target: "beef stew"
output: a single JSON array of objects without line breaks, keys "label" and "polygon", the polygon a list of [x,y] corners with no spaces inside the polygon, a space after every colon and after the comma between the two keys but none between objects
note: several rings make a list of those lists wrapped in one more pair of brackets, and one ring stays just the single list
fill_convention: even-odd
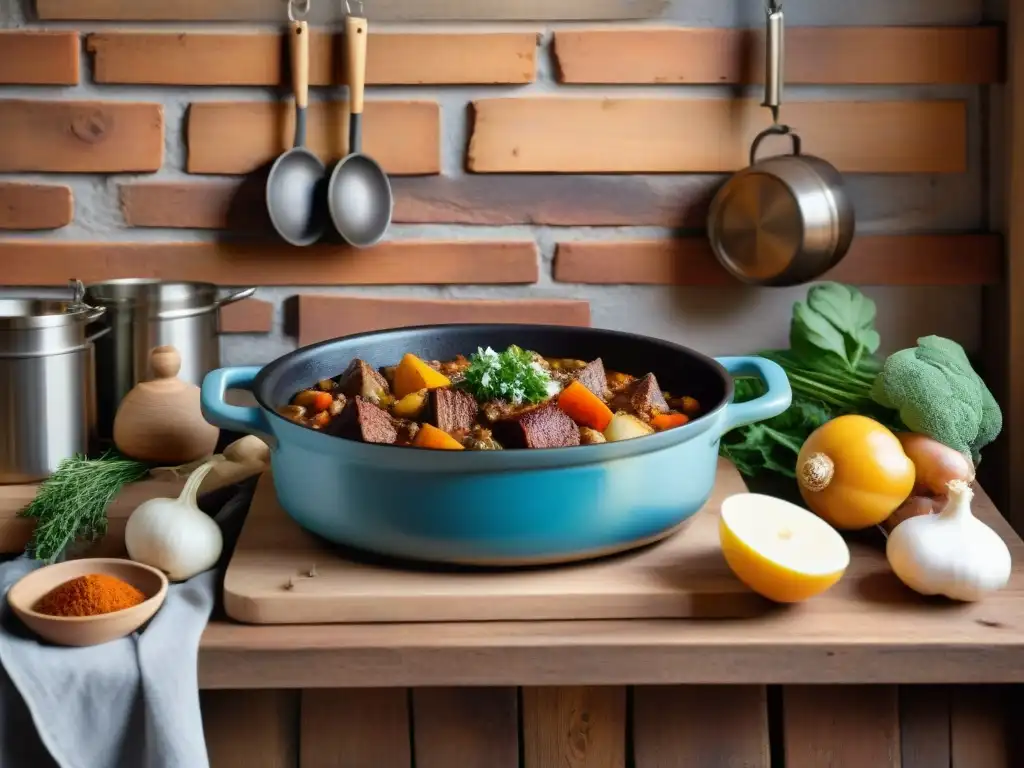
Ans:
[{"label": "beef stew", "polygon": [[488,348],[447,361],[426,361],[407,353],[398,365],[377,370],[361,359],[354,359],[341,374],[297,393],[278,413],[298,424],[336,436],[371,443],[451,450],[492,450],[571,447],[631,439],[682,426],[701,414],[701,404],[692,397],[662,391],[653,372],[638,376],[605,369],[602,359],[586,360],[547,358],[513,346],[500,353]]}]

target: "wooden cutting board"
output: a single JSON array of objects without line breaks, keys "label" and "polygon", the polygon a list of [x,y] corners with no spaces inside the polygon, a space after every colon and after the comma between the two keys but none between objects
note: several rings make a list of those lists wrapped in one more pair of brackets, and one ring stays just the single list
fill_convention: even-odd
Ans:
[{"label": "wooden cutting board", "polygon": [[708,504],[677,533],[655,545],[623,555],[576,565],[516,571],[427,570],[387,566],[339,550],[301,529],[279,506],[269,472],[262,477],[223,584],[225,608],[230,617],[249,624],[286,624],[657,618],[736,618],[762,614],[769,604],[742,585],[730,572],[720,552],[717,526],[721,502],[728,496],[748,490],[733,465],[720,460],[714,493]]}]

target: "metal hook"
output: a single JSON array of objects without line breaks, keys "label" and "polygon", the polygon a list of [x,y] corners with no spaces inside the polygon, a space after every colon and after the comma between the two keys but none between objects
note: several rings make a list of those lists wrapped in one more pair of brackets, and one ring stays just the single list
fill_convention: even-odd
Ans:
[{"label": "metal hook", "polygon": [[309,14],[311,5],[311,0],[289,0],[288,5],[288,15],[289,21],[293,22],[304,19]]},{"label": "metal hook", "polygon": [[352,1],[348,0],[344,0],[344,4],[347,15],[352,16],[353,12],[352,7],[356,6],[358,10],[354,13],[360,17],[365,16],[364,0],[356,0]]}]

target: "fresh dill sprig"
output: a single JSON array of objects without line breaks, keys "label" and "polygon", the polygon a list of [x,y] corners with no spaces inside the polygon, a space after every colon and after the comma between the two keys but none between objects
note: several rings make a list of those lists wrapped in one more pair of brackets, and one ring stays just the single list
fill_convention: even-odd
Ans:
[{"label": "fresh dill sprig", "polygon": [[110,452],[97,459],[89,459],[81,454],[60,461],[56,471],[42,483],[34,500],[18,513],[20,517],[33,518],[38,522],[27,547],[27,552],[36,559],[52,563],[76,540],[95,541],[107,532],[106,508],[122,488],[145,477],[150,469],[147,465]]},{"label": "fresh dill sprig", "polygon": [[549,375],[536,361],[533,354],[513,344],[499,354],[489,347],[478,351],[470,356],[470,363],[459,386],[472,394],[480,401],[503,400],[516,405],[541,402],[551,396]]}]

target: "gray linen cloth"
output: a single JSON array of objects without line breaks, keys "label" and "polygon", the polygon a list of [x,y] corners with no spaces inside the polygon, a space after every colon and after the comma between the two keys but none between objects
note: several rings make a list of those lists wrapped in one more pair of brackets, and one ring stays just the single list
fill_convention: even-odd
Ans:
[{"label": "gray linen cloth", "polygon": [[232,489],[233,494],[215,518],[225,532],[225,553],[218,568],[171,586],[164,604],[152,621],[140,631],[127,638],[88,648],[63,648],[44,643],[28,632],[7,606],[6,592],[20,577],[40,565],[24,556],[0,565],[0,702],[0,767],[9,768],[209,768],[199,704],[197,666],[199,641],[214,607],[220,577],[256,486],[254,481]]}]

